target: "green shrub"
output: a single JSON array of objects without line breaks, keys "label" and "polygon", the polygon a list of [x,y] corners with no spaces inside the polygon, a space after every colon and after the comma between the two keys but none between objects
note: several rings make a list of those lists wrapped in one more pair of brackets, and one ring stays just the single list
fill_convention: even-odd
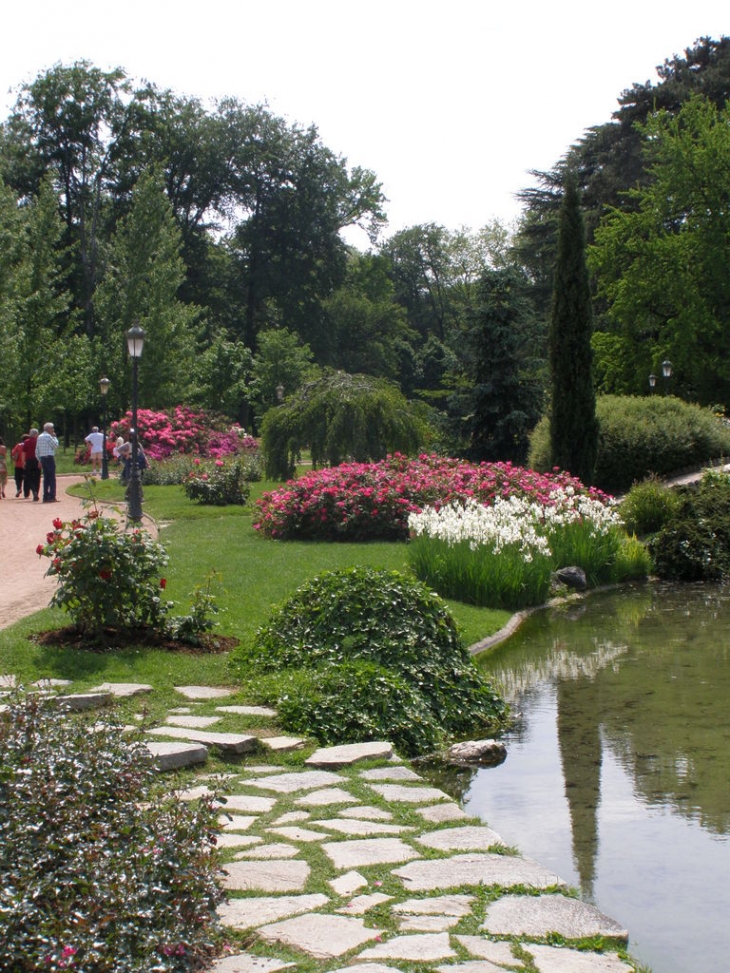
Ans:
[{"label": "green shrub", "polygon": [[215,506],[234,505],[245,505],[250,494],[250,473],[254,468],[248,459],[236,459],[231,461],[217,460],[194,467],[183,482],[183,489],[188,498],[202,504]]},{"label": "green shrub", "polygon": [[677,489],[677,508],[662,529],[649,540],[649,548],[656,574],[663,579],[692,582],[697,581],[720,582],[730,578],[730,477],[723,473],[707,472],[697,486]]},{"label": "green shrub", "polygon": [[12,701],[0,724],[0,956],[1,973],[30,973],[70,969],[93,973],[178,973],[199,969],[212,954],[211,937],[216,929],[216,906],[223,896],[218,885],[216,856],[210,852],[218,828],[212,798],[189,804],[170,797],[160,800],[152,787],[156,777],[148,751],[142,745],[124,743],[120,727],[87,723],[34,694]]},{"label": "green shrub", "polygon": [[627,495],[621,503],[620,512],[628,531],[641,536],[656,533],[666,524],[677,507],[677,494],[665,485],[656,477],[650,477],[642,482],[634,484]]},{"label": "green shrub", "polygon": [[177,455],[161,460],[151,460],[143,474],[144,485],[157,485],[161,486],[182,485],[187,478],[201,461],[190,455]]},{"label": "green shrub", "polygon": [[[281,697],[276,694],[276,680],[270,684],[271,702],[277,705],[283,725],[330,742],[389,738],[402,752],[412,756],[418,743],[471,733],[477,728],[496,727],[507,716],[504,703],[479,674],[462,643],[455,624],[444,604],[424,585],[396,572],[354,568],[320,575],[300,588],[257,634],[252,643],[237,650],[233,660],[253,683],[260,673],[282,672]],[[391,707],[382,707],[374,700],[361,725],[355,720],[325,720],[327,707],[339,706],[334,696],[348,675],[337,670],[355,663],[373,665],[373,679],[385,669]],[[306,700],[299,706],[289,699],[287,671],[303,669],[313,673]],[[368,670],[359,669],[350,692],[361,710]],[[418,732],[407,730],[411,714],[424,713]],[[311,714],[312,726],[301,714],[306,711]],[[286,722],[285,712],[293,720],[291,727]]]},{"label": "green shrub", "polygon": [[[652,474],[665,476],[686,468],[706,465],[711,461],[730,454],[730,430],[708,409],[686,403],[674,397],[639,397],[603,396],[598,398],[596,406],[599,425],[599,450],[593,484],[606,492],[615,494],[628,491],[633,483],[642,481]],[[551,469],[548,420],[544,417],[532,433],[528,463],[531,468],[546,471]]]}]

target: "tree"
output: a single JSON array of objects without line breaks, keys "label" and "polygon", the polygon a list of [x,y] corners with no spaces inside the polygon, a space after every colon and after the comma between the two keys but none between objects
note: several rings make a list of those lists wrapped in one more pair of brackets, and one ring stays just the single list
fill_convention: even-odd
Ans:
[{"label": "tree", "polygon": [[592,353],[591,349],[592,313],[585,248],[585,234],[577,187],[574,179],[569,177],[566,184],[560,218],[552,313],[549,334],[549,356],[551,387],[550,438],[552,465],[568,471],[588,486],[592,483],[598,449],[598,428],[592,370]]},{"label": "tree", "polygon": [[308,345],[302,343],[297,335],[286,329],[268,329],[259,335],[258,350],[252,361],[252,375],[249,390],[249,397],[254,409],[256,421],[260,422],[269,409],[280,404],[284,397],[295,395],[305,382],[313,379],[319,370],[313,363],[313,355]]},{"label": "tree", "polygon": [[471,413],[466,420],[469,458],[478,461],[510,461],[523,464],[527,453],[529,434],[541,416],[542,386],[538,376],[541,364],[535,355],[535,322],[533,309],[528,294],[528,283],[523,273],[514,267],[485,272],[480,287],[480,305],[470,337],[473,359],[472,370]]}]

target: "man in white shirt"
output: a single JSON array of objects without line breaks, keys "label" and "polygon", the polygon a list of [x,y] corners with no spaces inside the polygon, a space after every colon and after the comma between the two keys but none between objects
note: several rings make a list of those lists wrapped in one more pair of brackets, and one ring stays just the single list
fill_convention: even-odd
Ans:
[{"label": "man in white shirt", "polygon": [[59,443],[55,435],[53,423],[45,423],[42,432],[38,437],[35,446],[35,454],[40,463],[43,475],[43,502],[58,502],[56,496],[56,476],[55,453]]},{"label": "man in white shirt", "polygon": [[92,473],[101,473],[102,467],[102,460],[104,444],[104,436],[99,430],[97,426],[94,426],[90,434],[85,437],[85,442],[89,444],[92,469]]}]

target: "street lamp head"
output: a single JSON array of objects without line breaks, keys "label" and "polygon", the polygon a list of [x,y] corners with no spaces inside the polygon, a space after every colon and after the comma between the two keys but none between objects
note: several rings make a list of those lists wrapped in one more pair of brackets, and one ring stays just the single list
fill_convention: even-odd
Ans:
[{"label": "street lamp head", "polygon": [[106,396],[108,392],[110,384],[111,384],[109,378],[104,377],[99,380],[99,385],[102,396]]},{"label": "street lamp head", "polygon": [[282,384],[278,384],[275,390],[276,398],[278,402],[282,402],[284,395],[284,388]]},{"label": "street lamp head", "polygon": [[128,353],[133,360],[141,358],[145,336],[145,331],[137,324],[136,324],[126,332],[126,337],[128,348]]},{"label": "street lamp head", "polygon": [[652,374],[650,374],[648,379],[650,388],[653,389],[655,388],[657,379],[656,375]]},{"label": "street lamp head", "polygon": [[662,362],[662,374],[665,379],[669,379],[672,374],[672,363],[667,359]]}]

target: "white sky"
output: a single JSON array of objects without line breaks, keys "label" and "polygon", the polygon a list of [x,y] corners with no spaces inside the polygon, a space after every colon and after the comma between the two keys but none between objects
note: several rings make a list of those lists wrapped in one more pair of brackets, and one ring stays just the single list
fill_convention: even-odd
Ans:
[{"label": "white sky", "polygon": [[0,117],[7,117],[17,87],[58,62],[69,64],[83,57],[104,70],[121,65],[131,77],[205,100],[233,95],[249,103],[263,102],[291,123],[316,124],[324,143],[350,163],[374,170],[388,199],[389,233],[417,223],[437,222],[452,230],[464,226],[476,229],[495,218],[510,222],[520,210],[513,194],[532,182],[527,170],[550,168],[589,126],[608,121],[621,91],[635,82],[656,81],[655,66],[704,37],[730,33],[729,0],[542,0],[359,0],[209,0],[187,4],[156,0],[124,0],[115,4],[85,0],[29,0],[4,4],[0,20]]}]

